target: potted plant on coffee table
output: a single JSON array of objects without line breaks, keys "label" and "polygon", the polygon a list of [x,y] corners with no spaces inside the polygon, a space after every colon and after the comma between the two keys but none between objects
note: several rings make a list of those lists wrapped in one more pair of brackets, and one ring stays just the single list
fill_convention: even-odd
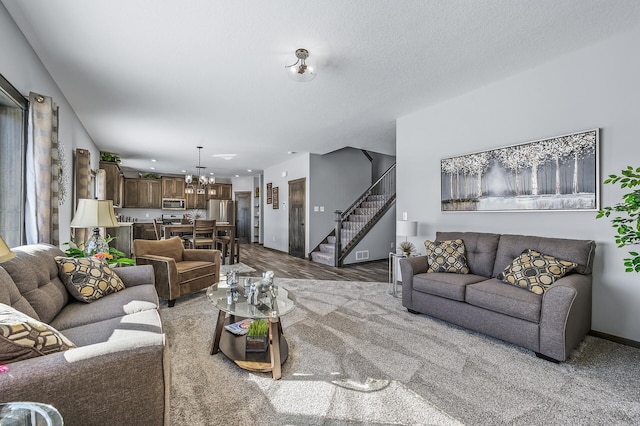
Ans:
[{"label": "potted plant on coffee table", "polygon": [[263,352],[267,350],[268,344],[268,331],[269,325],[267,321],[260,319],[255,319],[250,323],[246,338],[246,352]]}]

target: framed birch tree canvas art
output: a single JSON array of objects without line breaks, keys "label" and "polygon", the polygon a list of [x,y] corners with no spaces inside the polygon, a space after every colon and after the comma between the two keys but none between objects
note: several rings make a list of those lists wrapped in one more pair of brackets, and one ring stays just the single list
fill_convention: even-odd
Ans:
[{"label": "framed birch tree canvas art", "polygon": [[599,128],[576,133],[454,157],[441,159],[441,211],[528,211],[599,210]]}]

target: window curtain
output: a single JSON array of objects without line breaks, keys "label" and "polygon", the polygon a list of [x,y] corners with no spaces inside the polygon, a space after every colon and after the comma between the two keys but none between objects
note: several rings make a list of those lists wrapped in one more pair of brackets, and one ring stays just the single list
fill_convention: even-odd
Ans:
[{"label": "window curtain", "polygon": [[[75,150],[74,157],[74,188],[75,192],[74,201],[74,214],[79,202],[78,200],[92,197],[92,181],[90,163],[90,153],[88,150],[79,148]],[[72,228],[72,240],[77,244],[83,244],[87,239],[89,235],[87,228]]]},{"label": "window curtain", "polygon": [[29,96],[29,108],[26,163],[26,191],[25,224],[27,244],[48,243],[59,246],[58,189],[58,176],[60,169],[58,150],[58,107],[50,97],[31,92]]}]

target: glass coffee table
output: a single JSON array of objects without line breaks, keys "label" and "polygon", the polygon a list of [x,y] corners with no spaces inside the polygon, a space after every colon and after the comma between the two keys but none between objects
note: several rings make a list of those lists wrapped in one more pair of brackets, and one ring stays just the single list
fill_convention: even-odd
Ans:
[{"label": "glass coffee table", "polygon": [[[218,284],[208,288],[206,293],[209,300],[219,310],[211,350],[211,355],[221,352],[243,369],[259,372],[272,372],[273,380],[281,379],[281,366],[286,360],[288,356],[288,345],[283,335],[280,317],[290,313],[295,307],[295,298],[285,288],[279,287],[273,308],[264,304],[256,306],[249,304],[244,296],[242,286],[238,286],[238,300],[228,303],[227,293],[228,287]],[[246,352],[246,335],[236,335],[226,330],[223,326],[239,321],[243,319],[263,319],[269,322],[269,344],[266,352]]]},{"label": "glass coffee table", "polygon": [[52,406],[47,404],[36,402],[24,401],[26,402],[16,402],[0,403],[0,425],[5,425],[54,426],[61,426],[64,424],[61,414]]}]

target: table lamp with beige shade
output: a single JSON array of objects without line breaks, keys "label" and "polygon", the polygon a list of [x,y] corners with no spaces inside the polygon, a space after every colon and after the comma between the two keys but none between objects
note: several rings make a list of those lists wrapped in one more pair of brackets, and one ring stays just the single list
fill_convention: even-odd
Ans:
[{"label": "table lamp with beige shade", "polygon": [[92,234],[85,244],[84,252],[86,256],[91,256],[97,253],[109,252],[109,248],[108,244],[100,234],[100,227],[119,227],[115,214],[112,200],[79,199],[77,208],[73,219],[69,226],[73,228],[94,228]]},{"label": "table lamp with beige shade", "polygon": [[4,241],[0,235],[0,263],[13,259],[16,255],[14,252],[12,252]]},{"label": "table lamp with beige shade", "polygon": [[406,255],[410,255],[415,249],[415,246],[406,239],[409,237],[413,237],[417,236],[417,231],[418,221],[397,220],[396,223],[396,236],[405,236],[405,241],[400,243],[399,247]]}]

